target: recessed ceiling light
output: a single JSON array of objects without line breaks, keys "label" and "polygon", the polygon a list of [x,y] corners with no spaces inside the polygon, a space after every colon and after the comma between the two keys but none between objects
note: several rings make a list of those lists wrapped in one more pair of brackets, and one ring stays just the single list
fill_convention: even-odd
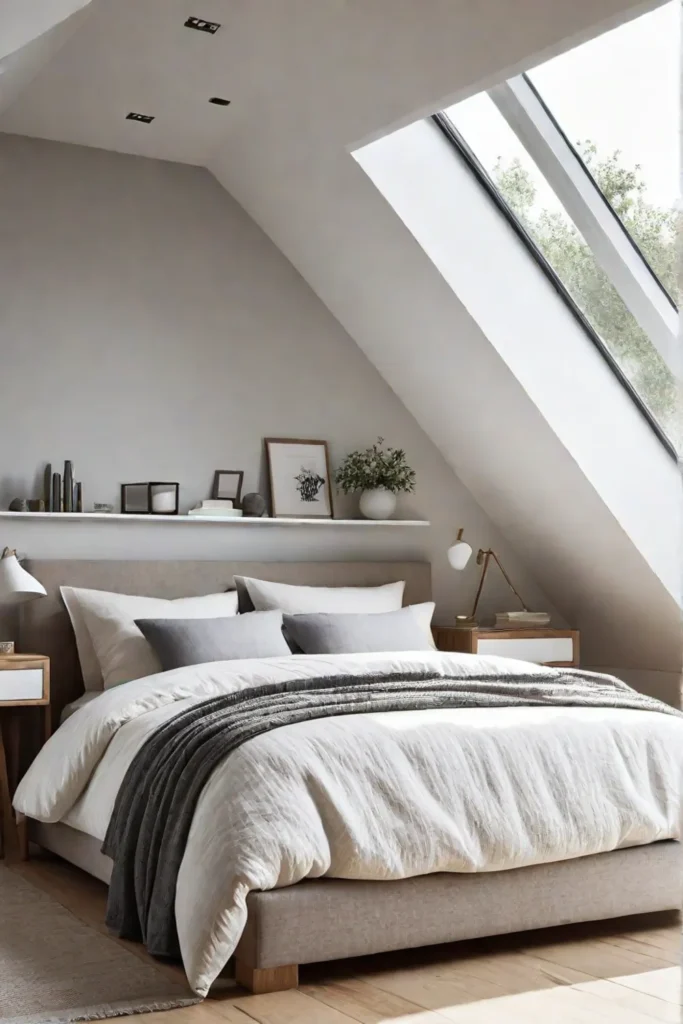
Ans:
[{"label": "recessed ceiling light", "polygon": [[200,31],[215,34],[221,26],[220,23],[213,22],[203,19],[195,17],[188,17],[184,24],[185,27],[191,28]]},{"label": "recessed ceiling light", "polygon": [[222,97],[214,96],[209,99],[210,103],[224,107],[229,105],[231,101]]},{"label": "recessed ceiling light", "polygon": [[154,119],[154,116],[135,112],[131,112],[126,115],[126,119],[147,124],[151,123]]}]

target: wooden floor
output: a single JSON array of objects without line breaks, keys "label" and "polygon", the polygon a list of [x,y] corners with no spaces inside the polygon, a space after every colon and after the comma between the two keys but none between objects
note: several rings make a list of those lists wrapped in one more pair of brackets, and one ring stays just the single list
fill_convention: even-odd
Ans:
[{"label": "wooden floor", "polygon": [[[676,1022],[680,1021],[680,924],[676,915],[663,914],[596,925],[573,926],[514,936],[302,967],[299,990],[253,997],[228,982],[203,1005],[140,1017],[150,1024],[295,1024],[454,1024],[650,1024],[654,1021]],[[35,858],[27,864],[14,864],[13,869],[45,890],[84,921],[104,932],[105,886],[62,861]],[[123,944],[144,959],[148,955],[136,944]],[[163,970],[174,972],[180,968],[158,965]]]}]

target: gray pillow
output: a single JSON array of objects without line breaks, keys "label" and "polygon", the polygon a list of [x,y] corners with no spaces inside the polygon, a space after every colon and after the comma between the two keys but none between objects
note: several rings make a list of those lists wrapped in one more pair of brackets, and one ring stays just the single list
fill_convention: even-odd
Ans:
[{"label": "gray pillow", "polygon": [[276,610],[226,618],[198,619],[137,619],[135,623],[154,650],[160,661],[164,671],[214,661],[272,657],[292,654],[282,634],[282,614]]},{"label": "gray pillow", "polygon": [[284,627],[288,640],[293,641],[306,654],[336,654],[378,652],[423,651],[434,650],[430,638],[414,609],[408,607],[391,612],[362,614],[346,613],[337,614],[323,613],[292,615],[284,614],[283,619]]}]

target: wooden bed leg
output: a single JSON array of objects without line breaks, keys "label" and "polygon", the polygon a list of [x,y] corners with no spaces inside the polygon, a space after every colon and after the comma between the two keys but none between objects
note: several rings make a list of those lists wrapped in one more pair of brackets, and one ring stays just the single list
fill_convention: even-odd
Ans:
[{"label": "wooden bed leg", "polygon": [[28,822],[25,816],[21,813],[17,813],[16,818],[16,824],[19,850],[18,851],[20,861],[26,861],[29,859],[28,830]]},{"label": "wooden bed leg", "polygon": [[298,987],[298,964],[293,964],[261,969],[252,967],[237,958],[235,964],[235,977],[238,983],[256,995],[281,991]]}]

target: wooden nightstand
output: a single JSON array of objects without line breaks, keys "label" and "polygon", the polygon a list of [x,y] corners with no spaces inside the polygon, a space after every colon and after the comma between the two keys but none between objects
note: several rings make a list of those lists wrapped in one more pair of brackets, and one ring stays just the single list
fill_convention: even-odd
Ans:
[{"label": "wooden nightstand", "polygon": [[49,676],[49,658],[41,655],[11,655],[0,657],[0,835],[4,856],[14,840],[20,854],[25,857],[26,845],[25,829],[22,821],[20,829],[15,821],[11,803],[13,790],[18,782],[20,746],[20,719],[24,708],[41,707],[44,739],[49,737],[51,728]]},{"label": "wooden nightstand", "polygon": [[438,650],[477,654],[503,656],[555,667],[578,667],[580,650],[579,632],[574,630],[540,629],[524,629],[504,630],[484,628],[434,627],[433,634]]}]

